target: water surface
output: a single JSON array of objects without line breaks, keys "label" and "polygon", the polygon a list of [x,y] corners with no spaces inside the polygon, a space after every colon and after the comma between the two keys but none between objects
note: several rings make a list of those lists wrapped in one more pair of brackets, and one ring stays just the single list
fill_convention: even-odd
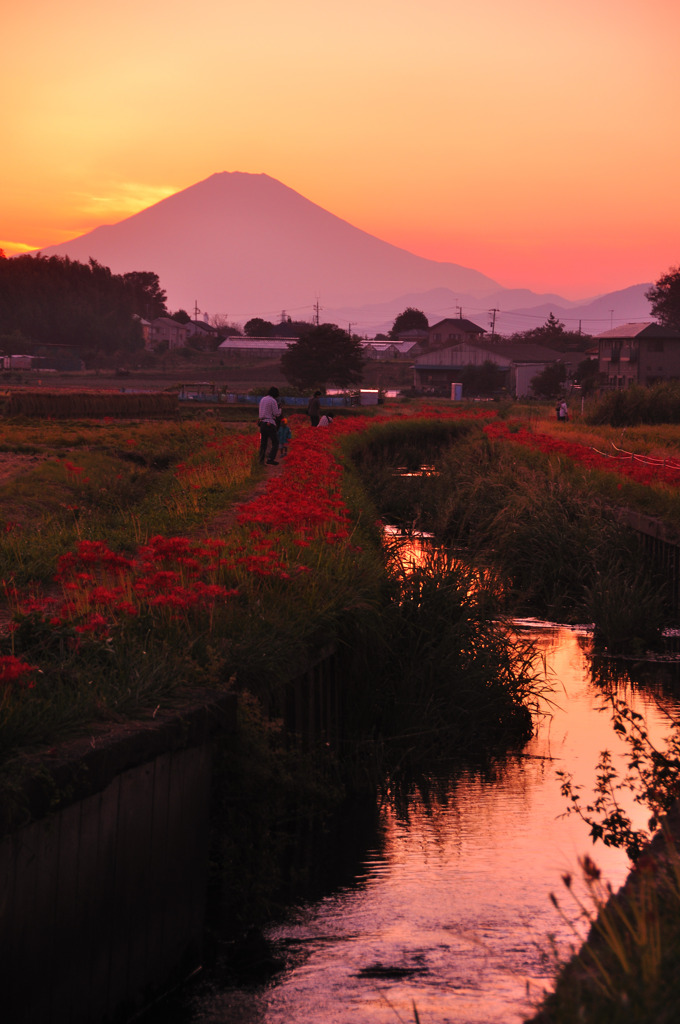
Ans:
[{"label": "water surface", "polygon": [[[630,866],[624,853],[591,843],[586,825],[576,816],[566,816],[557,769],[566,769],[589,788],[601,749],[620,750],[598,687],[592,681],[583,646],[588,637],[577,629],[533,623],[526,627],[534,638],[553,687],[552,714],[539,721],[537,733],[524,750],[501,765],[490,776],[469,771],[448,788],[445,800],[431,808],[416,800],[405,819],[388,806],[382,809],[378,836],[353,883],[316,902],[300,907],[266,932],[275,954],[286,967],[265,985],[249,989],[206,989],[194,1002],[192,1021],[250,1024],[390,1024],[414,1020],[414,1005],[423,1024],[513,1024],[524,1020],[553,976],[552,944],[565,955],[576,939],[550,901],[551,892],[557,895],[571,917],[576,911],[561,880],[566,871],[578,876],[578,857],[590,853],[615,889],[624,881]],[[667,722],[651,691],[628,685],[626,692],[633,706],[645,714],[652,732],[667,732]],[[636,809],[636,824],[645,824],[645,811]],[[665,696],[665,706],[678,707],[676,698]]]}]

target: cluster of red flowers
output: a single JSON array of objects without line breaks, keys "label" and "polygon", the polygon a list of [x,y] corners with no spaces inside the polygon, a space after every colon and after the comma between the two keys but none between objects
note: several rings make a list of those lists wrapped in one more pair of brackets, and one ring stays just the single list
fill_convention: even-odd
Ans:
[{"label": "cluster of red flowers", "polygon": [[33,677],[39,670],[36,666],[32,666],[13,655],[0,656],[0,687],[5,687],[13,684],[17,684],[22,687],[31,688],[35,685],[33,681]]},{"label": "cluster of red flowers", "polygon": [[[293,529],[301,540],[306,541],[322,534],[326,540],[339,540],[348,537],[349,515],[340,495],[341,466],[334,457],[337,435],[347,429],[338,431],[335,425],[330,429],[301,427],[301,439],[291,446],[285,458],[285,472],[270,481],[265,493],[242,506],[238,516],[239,525],[273,529]],[[364,429],[365,423],[358,425],[351,421],[355,429]]]},{"label": "cluster of red flowers", "polygon": [[558,455],[569,459],[588,468],[610,472],[625,476],[638,483],[648,485],[656,483],[663,483],[675,486],[680,485],[680,475],[674,466],[660,461],[641,461],[630,455],[608,456],[591,447],[537,433],[521,426],[511,431],[506,422],[497,420],[484,426],[484,431],[490,438],[513,442],[549,455]]},{"label": "cluster of red flowers", "polygon": [[220,552],[224,542],[212,540],[197,543],[187,538],[156,536],[138,550],[133,559],[114,552],[102,541],[82,541],[75,551],[60,557],[55,580],[62,585],[65,597],[60,603],[48,598],[40,605],[35,600],[22,603],[21,609],[25,614],[32,611],[51,612],[50,622],[54,627],[76,621],[75,632],[107,635],[113,624],[122,617],[135,617],[143,607],[184,611],[199,607],[204,609],[234,597],[237,591],[214,582],[221,565]]},{"label": "cluster of red flowers", "polygon": [[[350,515],[341,495],[342,468],[337,455],[339,436],[366,429],[384,417],[337,418],[331,428],[312,428],[300,419],[281,474],[269,478],[265,492],[240,506],[237,516],[238,527],[228,538],[197,541],[184,537],[154,537],[129,557],[112,551],[104,541],[84,541],[59,560],[55,581],[64,592],[61,598],[11,595],[18,616],[39,615],[55,628],[68,626],[82,636],[108,637],[115,625],[132,620],[145,612],[160,612],[171,622],[193,609],[204,612],[233,600],[239,590],[223,584],[246,577],[284,581],[309,571],[301,552],[315,541],[346,545],[350,537]],[[252,435],[233,435],[228,439],[207,443],[207,456],[223,466],[253,457],[256,442]],[[433,409],[420,409],[417,418],[489,418],[489,410]],[[4,670],[0,665],[0,682],[21,681],[35,670],[16,659],[5,661]],[[191,487],[198,483],[202,463],[178,466],[176,475]],[[82,471],[71,463],[65,463],[67,472],[79,478]]]}]

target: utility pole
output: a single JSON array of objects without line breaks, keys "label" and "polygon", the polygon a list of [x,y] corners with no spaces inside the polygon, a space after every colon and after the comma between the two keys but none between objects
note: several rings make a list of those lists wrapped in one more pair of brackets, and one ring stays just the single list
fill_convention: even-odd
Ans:
[{"label": "utility pole", "polygon": [[457,305],[456,308],[459,312],[459,318],[462,319],[463,315],[463,313],[462,306]]},{"label": "utility pole", "polygon": [[194,321],[197,322],[198,320],[198,315],[200,311],[197,305],[197,300],[195,300],[194,311]]},{"label": "utility pole", "polygon": [[317,299],[314,305],[314,322],[316,326],[319,326],[320,320],[320,305],[318,299]]},{"label": "utility pole", "polygon": [[610,308],[610,329],[613,329],[613,316],[614,310]]},{"label": "utility pole", "polygon": [[492,339],[495,335],[495,328],[496,314],[500,310],[496,308],[492,308],[489,312],[492,316],[491,325],[491,333]]},{"label": "utility pole", "polygon": [[351,339],[352,335],[352,325],[350,321],[348,324],[348,335]]}]

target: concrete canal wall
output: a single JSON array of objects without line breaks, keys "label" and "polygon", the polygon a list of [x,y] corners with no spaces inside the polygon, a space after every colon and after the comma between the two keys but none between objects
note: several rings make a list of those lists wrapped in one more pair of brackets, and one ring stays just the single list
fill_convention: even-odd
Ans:
[{"label": "concrete canal wall", "polygon": [[636,532],[641,539],[645,555],[648,560],[667,581],[669,597],[674,614],[680,613],[680,537],[676,531],[670,528],[660,520],[632,510],[625,510],[618,513],[620,520]]},{"label": "concrete canal wall", "polygon": [[[211,761],[215,741],[224,742],[237,727],[237,698],[230,692],[218,698],[207,695],[204,703],[147,723],[132,724],[61,747],[43,759],[15,803],[7,802],[0,812],[0,1019],[11,1024],[94,1024],[125,1020],[175,980],[186,976],[201,960],[210,848]],[[316,739],[334,743],[340,736],[341,712],[335,656],[329,648],[311,663],[299,667],[284,685],[282,716],[287,731],[306,745]]]}]

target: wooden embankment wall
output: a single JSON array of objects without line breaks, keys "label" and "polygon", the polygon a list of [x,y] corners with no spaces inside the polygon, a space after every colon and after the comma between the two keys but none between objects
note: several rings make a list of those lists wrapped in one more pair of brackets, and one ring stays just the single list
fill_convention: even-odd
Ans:
[{"label": "wooden embankment wall", "polygon": [[[122,726],[113,734],[67,745],[41,768],[16,806],[0,810],[0,1019],[12,1024],[97,1024],[126,1020],[175,981],[184,978],[201,963],[211,835],[212,749],[237,727],[237,699],[229,693],[153,722]],[[285,685],[284,727],[306,744],[318,739],[335,744],[341,732],[339,686],[335,656],[330,649],[292,675]]]},{"label": "wooden embankment wall", "polygon": [[680,535],[658,519],[630,510],[620,513],[621,520],[637,533],[641,540],[646,557],[667,582],[674,615],[680,613]]}]

